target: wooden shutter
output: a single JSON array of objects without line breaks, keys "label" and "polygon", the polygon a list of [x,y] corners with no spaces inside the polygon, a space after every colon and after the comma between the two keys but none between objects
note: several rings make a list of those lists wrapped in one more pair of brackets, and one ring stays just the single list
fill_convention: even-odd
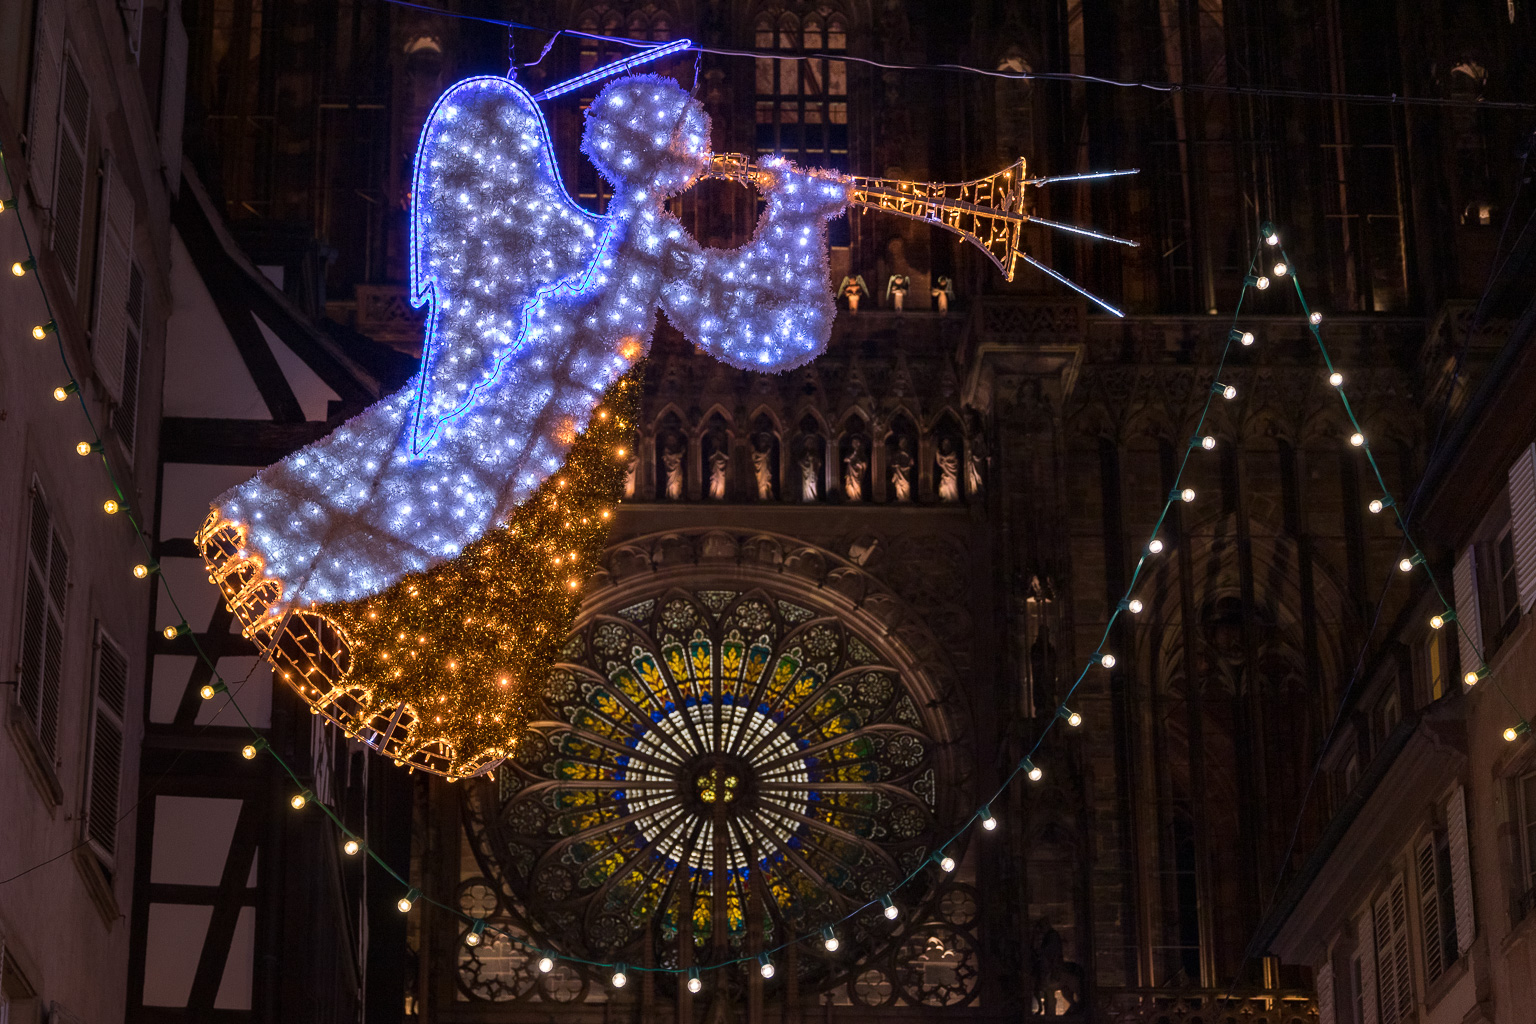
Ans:
[{"label": "wooden shutter", "polygon": [[1360,991],[1358,997],[1361,1010],[1361,1024],[1379,1024],[1378,997],[1378,981],[1374,937],[1374,915],[1372,909],[1368,908],[1357,922],[1356,934],[1361,938],[1358,944],[1360,955]]},{"label": "wooden shutter", "polygon": [[128,674],[126,656],[108,635],[98,629],[92,735],[85,813],[87,838],[101,857],[111,866],[115,853],[121,778]]},{"label": "wooden shutter", "polygon": [[1425,838],[1419,846],[1417,856],[1417,869],[1426,984],[1431,984],[1442,975],[1445,965],[1443,961],[1439,898],[1439,887],[1436,869],[1436,854],[1435,839],[1433,835]]},{"label": "wooden shutter", "polygon": [[73,53],[66,47],[62,64],[62,91],[59,109],[57,159],[54,182],[53,227],[52,246],[55,257],[72,291],[77,287],[81,262],[82,233],[85,216],[88,178],[87,153],[90,118],[90,98],[88,88]]},{"label": "wooden shutter", "polygon": [[1455,565],[1453,579],[1462,675],[1481,667],[1482,629],[1476,585],[1475,547],[1469,545],[1461,554]]},{"label": "wooden shutter", "polygon": [[134,260],[129,266],[126,312],[126,331],[122,375],[122,389],[118,405],[111,412],[111,423],[126,453],[132,457],[135,445],[145,312],[145,293],[142,269]]},{"label": "wooden shutter", "polygon": [[28,538],[27,567],[24,583],[22,653],[18,697],[23,711],[32,724],[42,747],[50,758],[56,758],[60,691],[64,651],[63,634],[63,614],[68,583],[68,556],[53,526],[50,513],[40,488],[34,483]]},{"label": "wooden shutter", "polygon": [[27,150],[30,187],[39,206],[51,208],[52,202],[64,28],[63,21],[63,0],[38,0],[34,41],[34,59],[27,132]]},{"label": "wooden shutter", "polygon": [[182,143],[187,66],[188,37],[182,20],[180,0],[168,0],[165,12],[165,31],[159,123],[162,169],[168,187],[173,197],[178,193],[181,179]]},{"label": "wooden shutter", "polygon": [[1318,1024],[1335,1024],[1335,1015],[1334,974],[1331,960],[1325,960],[1316,973],[1316,984],[1318,1003]]},{"label": "wooden shutter", "polygon": [[109,158],[105,163],[102,197],[102,216],[100,224],[96,306],[91,338],[92,355],[100,378],[113,401],[120,401],[123,390],[124,366],[128,327],[128,297],[135,209],[134,200],[114,160]]},{"label": "wooden shutter", "polygon": [[1406,889],[1400,877],[1377,901],[1374,913],[1377,982],[1380,1024],[1399,1024],[1412,1009],[1413,1001],[1407,923]]},{"label": "wooden shutter", "polygon": [[1458,786],[1446,806],[1454,913],[1457,932],[1458,953],[1463,953],[1470,948],[1475,932],[1475,918],[1471,872],[1465,788]]},{"label": "wooden shutter", "polygon": [[1508,475],[1512,530],[1520,606],[1523,611],[1529,611],[1536,600],[1536,445],[1531,445],[1517,458]]}]

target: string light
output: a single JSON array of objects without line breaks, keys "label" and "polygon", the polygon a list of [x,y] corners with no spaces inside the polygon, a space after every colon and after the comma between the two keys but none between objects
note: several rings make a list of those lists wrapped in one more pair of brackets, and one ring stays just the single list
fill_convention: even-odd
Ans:
[{"label": "string light", "polygon": [[998,826],[998,820],[992,813],[989,806],[983,806],[980,815],[980,821],[983,828],[988,831],[994,831]]},{"label": "string light", "polygon": [[132,573],[135,578],[144,579],[153,574],[158,572],[160,568],[158,562],[140,563],[133,566]]},{"label": "string light", "polygon": [[762,953],[757,956],[757,960],[761,977],[765,979],[771,979],[775,973],[775,968],[767,953]]},{"label": "string light", "polygon": [[1344,379],[1342,373],[1335,371],[1330,374],[1328,380],[1330,385],[1334,387],[1338,387],[1342,386]]},{"label": "string light", "polygon": [[1261,227],[1261,233],[1263,234],[1265,243],[1271,247],[1278,246],[1280,242],[1280,237],[1278,232],[1274,225],[1266,221]]},{"label": "string light", "polygon": [[1409,572],[1417,565],[1422,564],[1424,560],[1422,555],[1417,553],[1409,557],[1401,558],[1398,564],[1400,571],[1405,572]]},{"label": "string light", "polygon": [[617,989],[621,989],[626,986],[628,980],[625,965],[621,963],[617,965],[611,977],[612,986]]},{"label": "string light", "polygon": [[1524,720],[1522,720],[1513,726],[1508,727],[1503,730],[1503,739],[1508,742],[1513,742],[1521,736],[1529,732],[1530,728],[1529,723]]},{"label": "string light", "polygon": [[952,873],[955,869],[957,865],[955,860],[950,854],[943,854],[937,861],[939,868],[945,873]]},{"label": "string light", "polygon": [[344,853],[349,856],[354,856],[358,854],[361,849],[361,844],[356,838],[350,837],[343,844]]},{"label": "string light", "polygon": [[1245,347],[1252,346],[1255,342],[1255,336],[1252,332],[1243,330],[1234,327],[1229,334],[1230,339],[1238,342]]},{"label": "string light", "polygon": [[416,900],[420,896],[420,892],[417,888],[411,887],[408,892],[397,901],[397,909],[402,913],[408,913],[412,908]]},{"label": "string light", "polygon": [[255,744],[247,744],[242,747],[241,752],[243,758],[249,760],[254,759],[258,752]]},{"label": "string light", "polygon": [[1133,598],[1127,602],[1127,608],[1133,615],[1140,614],[1144,608],[1143,601]]},{"label": "string light", "polygon": [[1148,552],[1155,555],[1161,553],[1164,548],[1164,544],[1162,540],[1155,537],[1149,541],[1147,548]]},{"label": "string light", "polygon": [[1432,615],[1429,620],[1429,624],[1432,629],[1437,630],[1441,629],[1446,623],[1456,621],[1456,616],[1453,610],[1447,609],[1438,614]]},{"label": "string light", "polygon": [[1186,503],[1192,503],[1196,497],[1195,489],[1187,487],[1176,493],[1177,497]]},{"label": "string light", "polygon": [[1359,432],[1354,432],[1349,438],[1349,444],[1355,447],[1362,447],[1365,443],[1365,438],[1363,434]]},{"label": "string light", "polygon": [[306,789],[293,795],[290,799],[290,805],[295,810],[302,810],[313,796],[312,792]]},{"label": "string light", "polygon": [[1463,678],[1465,685],[1470,686],[1476,685],[1481,679],[1487,670],[1484,667],[1466,672]]},{"label": "string light", "polygon": [[1237,396],[1238,392],[1236,387],[1231,385],[1218,385],[1219,392],[1225,400],[1234,400]]},{"label": "string light", "polygon": [[689,993],[695,994],[699,993],[703,988],[699,968],[688,968],[687,975],[686,987]]},{"label": "string light", "polygon": [[1201,438],[1201,446],[1205,451],[1213,450],[1216,446],[1216,438],[1212,435],[1206,435]]},{"label": "string light", "polygon": [[66,384],[54,388],[52,392],[53,398],[58,402],[66,401],[68,397],[78,392],[78,384],[72,380]]},{"label": "string light", "polygon": [[101,453],[104,449],[104,445],[100,442],[95,442],[82,440],[76,444],[75,449],[77,453],[83,457],[95,453]]},{"label": "string light", "polygon": [[1381,499],[1372,499],[1368,505],[1369,511],[1373,514],[1379,514],[1387,506]]},{"label": "string light", "polygon": [[180,624],[172,625],[167,625],[162,631],[162,635],[168,640],[173,640],[190,633],[190,628],[184,620]]},{"label": "string light", "polygon": [[22,277],[29,271],[35,269],[35,261],[30,258],[26,260],[13,263],[11,269],[12,274],[17,277]]},{"label": "string light", "polygon": [[1082,722],[1082,716],[1077,712],[1063,705],[1058,710],[1058,716],[1065,720],[1069,726],[1075,728],[1080,726]]},{"label": "string light", "polygon": [[117,500],[113,499],[108,499],[103,502],[102,507],[104,512],[109,515],[115,515],[123,508]]},{"label": "string light", "polygon": [[1043,777],[1043,771],[1027,757],[1023,760],[1022,765],[1028,778],[1032,781],[1039,782]]},{"label": "string light", "polygon": [[828,952],[836,952],[840,946],[840,942],[831,924],[822,927],[822,942],[824,949]]},{"label": "string light", "polygon": [[881,897],[881,903],[884,917],[888,920],[895,921],[899,915],[899,910],[890,895],[886,894]]},{"label": "string light", "polygon": [[1116,663],[1116,657],[1111,653],[1104,653],[1099,659],[1101,665],[1106,669],[1113,668]]},{"label": "string light", "polygon": [[227,691],[227,685],[221,680],[216,680],[209,683],[205,683],[200,689],[199,693],[203,700],[208,700],[219,694]]},{"label": "string light", "polygon": [[1273,276],[1280,279],[1287,275],[1288,269],[1287,265],[1283,262],[1277,262],[1272,269]]},{"label": "string light", "polygon": [[484,919],[476,918],[473,922],[470,930],[465,937],[465,945],[472,947],[478,946],[482,940],[482,936],[486,926]]},{"label": "string light", "polygon": [[1314,311],[1309,314],[1309,322],[1313,327],[1320,325],[1323,319],[1321,312]]},{"label": "string light", "polygon": [[45,339],[47,334],[57,330],[56,321],[50,320],[45,323],[33,327],[31,332],[34,339],[41,341]]}]

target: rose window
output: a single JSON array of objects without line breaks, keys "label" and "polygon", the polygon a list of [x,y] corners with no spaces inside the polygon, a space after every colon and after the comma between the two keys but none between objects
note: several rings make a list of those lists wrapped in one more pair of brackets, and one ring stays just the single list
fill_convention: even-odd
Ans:
[{"label": "rose window", "polygon": [[[914,698],[894,652],[832,615],[760,590],[676,590],[609,609],[587,610],[569,640],[515,757],[498,769],[498,785],[478,788],[474,810],[482,862],[503,881],[519,927],[575,957],[677,966],[684,950],[695,965],[739,957],[818,930],[890,892],[931,854],[937,833],[934,797],[947,765],[938,758],[928,703]],[[802,975],[846,973],[850,951],[895,950],[905,938],[875,907],[844,924],[842,961],[814,941],[798,946]],[[924,873],[902,893],[908,905],[928,899],[931,879]],[[761,935],[749,934],[748,921],[760,922]]]}]

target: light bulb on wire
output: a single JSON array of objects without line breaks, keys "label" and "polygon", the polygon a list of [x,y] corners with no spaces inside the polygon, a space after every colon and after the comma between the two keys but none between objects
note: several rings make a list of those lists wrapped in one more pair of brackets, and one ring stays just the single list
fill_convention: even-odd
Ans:
[{"label": "light bulb on wire", "polygon": [[698,968],[689,968],[686,985],[688,992],[695,994],[699,993],[702,989],[702,982]]},{"label": "light bulb on wire", "polygon": [[984,806],[980,813],[980,821],[983,828],[988,831],[994,831],[998,826],[998,820],[991,812],[989,806]]},{"label": "light bulb on wire", "polygon": [[547,974],[551,972],[554,966],[554,960],[548,956],[542,956],[538,962],[538,970],[542,973]]},{"label": "light bulb on wire", "polygon": [[1320,325],[1323,319],[1323,315],[1318,311],[1313,311],[1308,315],[1309,323],[1314,326]]},{"label": "light bulb on wire", "polygon": [[1161,553],[1164,548],[1163,542],[1159,539],[1154,537],[1149,542],[1147,546],[1148,552],[1155,555]]},{"label": "light bulb on wire", "polygon": [[1133,598],[1128,601],[1127,606],[1128,610],[1134,615],[1142,612],[1144,608],[1144,603],[1139,599]]},{"label": "light bulb on wire", "polygon": [[1179,493],[1179,497],[1186,503],[1190,503],[1194,501],[1196,497],[1196,491],[1192,488],[1185,488]]},{"label": "light bulb on wire", "polygon": [[412,887],[408,892],[397,901],[397,909],[402,913],[409,913],[411,910],[416,900],[421,894],[418,888]]},{"label": "light bulb on wire", "polygon": [[1040,781],[1043,777],[1043,771],[1036,765],[1032,761],[1032,759],[1026,757],[1022,762],[1022,766],[1030,780],[1036,782]]},{"label": "light bulb on wire", "polygon": [[362,849],[358,839],[349,837],[343,845],[344,853],[349,856],[354,856]]},{"label": "light bulb on wire", "polygon": [[1385,507],[1384,503],[1379,499],[1373,499],[1369,502],[1368,507],[1369,511],[1373,514],[1379,514]]},{"label": "light bulb on wire", "polygon": [[1103,653],[1099,660],[1102,666],[1107,669],[1113,668],[1116,663],[1116,657],[1111,653]]},{"label": "light bulb on wire", "polygon": [[35,261],[31,259],[14,262],[11,267],[11,271],[13,275],[19,278],[24,276],[30,270],[35,269]]},{"label": "light bulb on wire", "polygon": [[1365,438],[1363,434],[1359,432],[1351,433],[1349,440],[1350,445],[1356,447],[1362,447],[1365,443]]},{"label": "light bulb on wire", "polygon": [[944,873],[952,873],[957,866],[956,862],[952,856],[945,854],[938,861],[939,866]]},{"label": "light bulb on wire", "polygon": [[824,949],[828,952],[836,952],[840,945],[840,941],[831,925],[825,925],[822,930],[822,936]]},{"label": "light bulb on wire", "polygon": [[615,970],[611,977],[611,983],[614,988],[621,989],[626,986],[628,980],[624,965],[620,964]]},{"label": "light bulb on wire", "polygon": [[1280,278],[1286,276],[1288,269],[1287,265],[1283,262],[1278,262],[1273,265],[1272,272],[1275,278]]},{"label": "light bulb on wire", "polygon": [[1212,435],[1205,435],[1201,440],[1201,445],[1203,449],[1208,451],[1213,450],[1216,446],[1216,438]]},{"label": "light bulb on wire", "polygon": [[899,910],[890,895],[887,894],[881,897],[881,902],[883,909],[883,915],[888,920],[895,921],[899,915]]},{"label": "light bulb on wire", "polygon": [[767,979],[771,979],[775,973],[775,966],[769,958],[767,953],[763,953],[758,955],[757,959],[759,967],[759,972],[762,978]]},{"label": "light bulb on wire", "polygon": [[486,924],[484,919],[476,918],[473,922],[470,930],[465,937],[465,944],[471,947],[477,946],[481,943]]},{"label": "light bulb on wire", "polygon": [[242,757],[248,760],[254,759],[257,753],[257,748],[252,744],[247,744],[241,748]]},{"label": "light bulb on wire", "polygon": [[1335,371],[1329,375],[1328,381],[1330,385],[1336,387],[1342,386],[1344,379],[1342,373]]}]

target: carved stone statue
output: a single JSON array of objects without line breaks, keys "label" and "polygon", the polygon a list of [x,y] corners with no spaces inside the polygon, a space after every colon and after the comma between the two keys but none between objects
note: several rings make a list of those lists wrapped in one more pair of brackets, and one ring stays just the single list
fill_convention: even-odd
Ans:
[{"label": "carved stone statue", "polygon": [[888,279],[886,295],[895,311],[900,312],[904,311],[904,300],[910,288],[910,277],[903,274],[892,274]]},{"label": "carved stone statue", "polygon": [[623,497],[632,499],[636,494],[639,459],[638,454],[632,454],[626,463],[623,487]]},{"label": "carved stone statue", "polygon": [[846,300],[850,313],[856,313],[862,297],[868,294],[868,289],[861,275],[844,276],[838,287],[838,294]]},{"label": "carved stone statue", "polygon": [[805,502],[814,502],[819,500],[819,476],[821,468],[821,460],[813,447],[807,447],[798,461],[798,465],[801,472],[801,500]]},{"label": "carved stone statue", "polygon": [[1031,966],[1040,1016],[1057,1016],[1058,992],[1066,1004],[1061,1015],[1069,1015],[1077,1009],[1082,996],[1084,975],[1082,967],[1077,963],[1065,960],[1063,943],[1059,934],[1044,917],[1034,921],[1032,932]]},{"label": "carved stone statue", "polygon": [[940,275],[936,280],[934,286],[929,289],[936,308],[940,314],[947,314],[950,305],[954,298],[954,293],[951,279],[947,276]]},{"label": "carved stone statue", "polygon": [[865,497],[863,488],[864,474],[868,468],[869,462],[863,438],[855,436],[851,441],[848,454],[843,458],[843,489],[846,500],[855,502],[863,501]]},{"label": "carved stone statue", "polygon": [[662,460],[665,471],[665,493],[667,498],[674,501],[683,499],[683,451],[674,445],[670,445],[663,453]]},{"label": "carved stone statue", "polygon": [[905,436],[899,436],[897,440],[897,448],[891,457],[891,481],[894,501],[899,502],[908,502],[912,500],[913,470],[916,462],[910,450],[910,440]]},{"label": "carved stone statue", "polygon": [[727,470],[729,463],[729,458],[723,449],[717,447],[709,459],[709,496],[711,500],[724,500],[726,496]]},{"label": "carved stone statue", "polygon": [[766,501],[774,499],[772,473],[772,437],[765,433],[761,433],[756,437],[751,456],[758,500]]},{"label": "carved stone statue", "polygon": [[967,461],[966,486],[973,500],[981,496],[983,492],[986,455],[982,442],[978,438],[972,440]]},{"label": "carved stone statue", "polygon": [[960,458],[950,438],[944,438],[940,443],[936,461],[940,476],[938,483],[939,497],[941,501],[951,503],[960,501]]}]

